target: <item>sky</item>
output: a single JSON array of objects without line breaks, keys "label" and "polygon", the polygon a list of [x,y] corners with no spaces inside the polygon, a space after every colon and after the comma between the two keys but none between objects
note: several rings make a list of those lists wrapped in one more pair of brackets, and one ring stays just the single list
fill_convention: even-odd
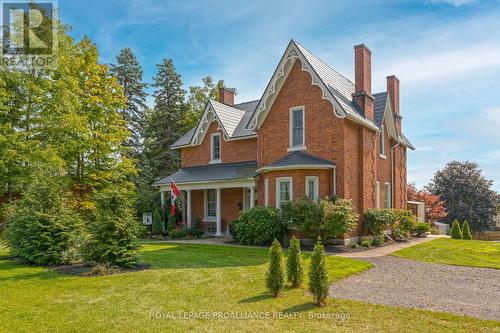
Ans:
[{"label": "sky", "polygon": [[404,132],[417,149],[408,153],[408,180],[421,187],[426,185],[436,171],[452,160],[477,161],[487,178],[494,180],[494,188],[500,192],[500,0],[483,1],[479,0],[361,1],[326,0],[322,1],[201,1],[117,0],[95,1],[59,0],[60,20],[72,27],[71,35],[78,40],[86,35],[98,45],[101,63],[113,63],[121,47],[131,47],[143,67],[145,81],[150,83],[162,58],[171,58],[182,77],[186,89],[192,85],[200,85],[202,77],[209,75],[237,89],[236,103],[260,98],[290,39],[294,39],[345,76],[354,80],[354,44],[365,43],[372,51],[372,76],[373,92],[385,91],[385,76],[394,74],[399,77]]}]

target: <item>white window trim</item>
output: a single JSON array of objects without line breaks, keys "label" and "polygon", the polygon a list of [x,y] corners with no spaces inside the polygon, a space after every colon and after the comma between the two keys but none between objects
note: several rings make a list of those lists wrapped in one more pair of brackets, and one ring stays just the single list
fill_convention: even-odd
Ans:
[{"label": "white window trim", "polygon": [[280,182],[285,181],[289,181],[290,183],[290,196],[289,194],[290,200],[293,200],[293,182],[292,177],[279,177],[277,178],[276,179],[276,196],[275,207],[279,209],[280,207],[280,185],[279,187]]},{"label": "white window trim", "polygon": [[269,205],[269,179],[267,178],[265,178],[264,183],[264,201],[265,207],[268,207]]},{"label": "white window trim", "polygon": [[383,159],[386,159],[385,150],[385,127],[382,123],[381,128],[380,136],[379,149],[379,157]]},{"label": "white window trim", "polygon": [[[391,183],[389,182],[385,182],[384,187],[384,208],[393,208],[391,207],[392,205],[391,201],[392,199],[392,195],[391,191],[392,191],[391,187]],[[388,194],[388,207],[386,207],[385,202],[386,201],[385,199]],[[387,190],[388,189],[390,190]]]},{"label": "white window trim", "polygon": [[309,183],[310,181],[314,181],[315,186],[314,193],[314,198],[311,199],[316,200],[319,198],[319,177],[315,176],[306,176],[305,179],[305,190],[306,188],[305,195],[308,196],[309,196],[309,192],[310,188],[309,187]]},{"label": "white window trim", "polygon": [[[218,133],[212,133],[211,137],[210,152],[210,160],[209,164],[215,164],[220,163],[223,161],[221,160],[222,154],[222,144],[221,133],[217,132]],[[219,137],[219,159],[213,159],[214,153],[214,137],[217,136]]]},{"label": "white window trim", "polygon": [[333,182],[332,186],[333,190],[333,195],[336,195],[337,194],[336,181],[336,167],[333,167],[332,171],[333,175]]},{"label": "white window trim", "polygon": [[376,208],[379,209],[380,209],[380,182],[378,181],[376,181],[375,193],[376,195]]},{"label": "white window trim", "polygon": [[[287,150],[288,152],[293,151],[307,150],[305,143],[305,110],[304,106],[296,106],[298,107],[293,107],[289,109],[289,147]],[[302,133],[303,142],[301,146],[293,146],[293,112],[301,109],[302,113],[302,118],[303,122]]]},{"label": "white window trim", "polygon": [[[203,221],[208,222],[216,222],[216,220],[217,216],[208,216],[208,190],[210,189],[205,189],[204,192],[204,217]],[[217,204],[217,196],[216,198],[216,206]],[[215,190],[216,192],[216,188],[211,190]]]}]

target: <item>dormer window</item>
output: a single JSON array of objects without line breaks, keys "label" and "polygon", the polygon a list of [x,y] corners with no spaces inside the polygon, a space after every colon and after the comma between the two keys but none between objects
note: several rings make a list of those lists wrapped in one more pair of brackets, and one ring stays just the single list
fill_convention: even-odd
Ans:
[{"label": "dormer window", "polygon": [[304,121],[304,107],[296,107],[290,109],[290,128],[289,151],[300,150],[304,150],[306,149],[304,141],[305,134]]},{"label": "dormer window", "polygon": [[211,137],[211,159],[210,163],[221,163],[221,134],[219,133],[213,133]]},{"label": "dormer window", "polygon": [[379,142],[379,155],[381,158],[385,158],[385,129],[384,125],[381,125],[380,139]]}]

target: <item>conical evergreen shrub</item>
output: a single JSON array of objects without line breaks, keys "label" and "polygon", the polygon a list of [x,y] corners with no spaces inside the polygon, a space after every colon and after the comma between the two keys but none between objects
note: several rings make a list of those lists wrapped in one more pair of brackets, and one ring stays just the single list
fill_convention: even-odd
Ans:
[{"label": "conical evergreen shrub", "polygon": [[463,239],[467,240],[471,240],[472,238],[472,237],[468,221],[466,220],[465,220],[462,227],[462,233]]},{"label": "conical evergreen shrub", "polygon": [[266,273],[266,285],[269,290],[276,298],[282,290],[284,286],[285,276],[283,265],[283,251],[280,243],[275,239],[273,242],[269,252],[269,264],[268,269]]},{"label": "conical evergreen shrub", "polygon": [[459,222],[456,220],[455,220],[452,225],[452,227],[450,231],[450,235],[452,239],[462,239],[463,237],[462,230],[461,230]]},{"label": "conical evergreen shrub", "polygon": [[309,290],[314,296],[317,305],[322,306],[326,305],[326,300],[328,293],[328,276],[326,267],[324,247],[319,240],[315,245],[311,260],[311,264],[309,274]]},{"label": "conical evergreen shrub", "polygon": [[293,236],[290,242],[289,250],[289,254],[287,260],[287,274],[288,280],[294,288],[299,287],[303,281],[303,269],[302,262],[300,245],[300,241],[294,236]]}]

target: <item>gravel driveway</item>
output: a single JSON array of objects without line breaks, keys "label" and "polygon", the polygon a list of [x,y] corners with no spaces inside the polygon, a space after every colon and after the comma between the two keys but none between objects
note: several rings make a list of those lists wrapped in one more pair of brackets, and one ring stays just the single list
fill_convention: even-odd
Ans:
[{"label": "gravel driveway", "polygon": [[346,278],[333,284],[330,291],[330,295],[335,298],[356,300],[374,303],[449,312],[461,315],[467,315],[487,319],[500,320],[500,270],[435,264],[416,261],[390,256],[363,259],[373,263],[375,267],[363,273]]}]

